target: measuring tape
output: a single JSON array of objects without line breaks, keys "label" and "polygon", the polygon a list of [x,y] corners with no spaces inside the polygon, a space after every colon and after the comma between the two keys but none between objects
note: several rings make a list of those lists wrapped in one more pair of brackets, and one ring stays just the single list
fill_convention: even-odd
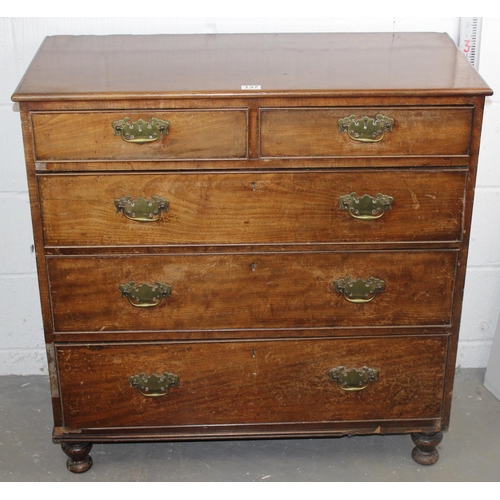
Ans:
[{"label": "measuring tape", "polygon": [[460,19],[460,34],[459,47],[462,52],[470,63],[477,69],[479,64],[479,52],[482,18],[478,17],[464,17]]}]

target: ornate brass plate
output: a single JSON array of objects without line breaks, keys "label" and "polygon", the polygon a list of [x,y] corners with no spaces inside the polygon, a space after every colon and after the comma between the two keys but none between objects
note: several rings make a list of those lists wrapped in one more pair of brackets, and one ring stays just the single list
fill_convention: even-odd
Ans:
[{"label": "ornate brass plate", "polygon": [[164,396],[170,392],[170,388],[173,387],[179,386],[179,376],[168,372],[163,372],[162,376],[154,374],[148,375],[141,373],[129,377],[129,380],[131,388],[135,388],[140,394],[146,397],[160,397]]},{"label": "ornate brass plate", "polygon": [[391,196],[379,193],[374,197],[367,194],[360,197],[354,192],[353,193],[345,195],[339,197],[339,208],[342,210],[347,210],[353,218],[364,220],[369,220],[378,219],[383,216],[386,210],[391,210],[394,200]]},{"label": "ornate brass plate", "polygon": [[385,290],[385,282],[381,279],[373,277],[366,279],[356,279],[354,280],[348,277],[347,277],[333,281],[333,287],[336,292],[342,293],[345,299],[350,302],[357,303],[366,303],[371,301],[379,294]]},{"label": "ornate brass plate", "polygon": [[158,140],[160,136],[168,134],[169,122],[167,121],[155,118],[151,118],[150,122],[140,119],[135,122],[130,123],[130,118],[126,117],[122,119],[112,122],[112,126],[114,130],[114,135],[120,135],[124,141],[138,144],[142,144]]},{"label": "ornate brass plate", "polygon": [[333,368],[328,372],[330,381],[337,382],[339,388],[346,391],[359,391],[364,389],[368,386],[370,382],[375,382],[378,378],[378,370],[364,366],[360,369],[353,368],[347,369],[343,366]]},{"label": "ornate brass plate", "polygon": [[380,142],[384,137],[385,132],[393,130],[394,119],[388,117],[378,113],[375,118],[371,118],[365,115],[358,119],[357,120],[356,115],[351,115],[338,120],[339,133],[347,133],[348,137],[355,141],[364,142]]},{"label": "ornate brass plate", "polygon": [[171,295],[172,286],[157,281],[154,285],[146,284],[141,284],[136,286],[135,282],[129,282],[131,283],[121,284],[119,288],[122,297],[127,297],[130,304],[136,307],[140,307],[144,308],[156,306],[160,304],[163,297],[167,297]]},{"label": "ornate brass plate", "polygon": [[128,219],[140,222],[154,222],[160,220],[162,212],[168,212],[169,208],[169,200],[156,196],[152,196],[150,200],[140,197],[133,201],[131,196],[127,196],[113,201],[116,208],[117,213],[122,213]]}]

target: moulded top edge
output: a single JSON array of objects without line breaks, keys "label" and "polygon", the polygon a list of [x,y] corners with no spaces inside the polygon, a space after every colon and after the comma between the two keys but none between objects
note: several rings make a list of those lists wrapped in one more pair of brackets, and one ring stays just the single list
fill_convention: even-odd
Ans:
[{"label": "moulded top edge", "polygon": [[461,53],[448,35],[435,33],[318,33],[314,34],[164,35],[56,36],[46,38],[12,97],[14,101],[42,100],[171,98],[200,96],[227,97],[338,95],[491,95],[492,91]]}]

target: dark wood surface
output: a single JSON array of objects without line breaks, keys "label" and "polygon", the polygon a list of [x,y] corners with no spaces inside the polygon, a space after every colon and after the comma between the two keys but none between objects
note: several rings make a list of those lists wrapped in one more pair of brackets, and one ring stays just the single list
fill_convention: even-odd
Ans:
[{"label": "dark wood surface", "polygon": [[416,446],[415,447],[412,452],[412,458],[418,463],[422,465],[432,465],[438,461],[439,457],[439,453],[436,448],[442,440],[443,436],[442,432],[435,432],[433,433],[412,433],[411,437]]},{"label": "dark wood surface", "polygon": [[[457,251],[389,252],[367,252],[331,253],[275,253],[220,255],[179,255],[92,257],[53,257],[48,259],[48,271],[52,295],[52,310],[55,330],[61,332],[82,331],[100,333],[107,331],[128,331],[127,338],[136,330],[203,330],[259,328],[288,328],[370,326],[448,325],[450,321]],[[348,302],[341,293],[333,291],[333,281],[346,277],[367,279],[373,276],[386,281],[386,289],[370,302],[361,304]],[[172,294],[156,306],[144,309],[135,307],[120,295],[119,286],[132,281],[141,284],[167,283],[172,286]]]},{"label": "dark wood surface", "polygon": [[[380,156],[404,156],[427,155],[439,156],[468,155],[469,148],[472,108],[444,108],[422,106],[415,109],[402,107],[390,109],[379,107],[369,109],[347,108],[321,109],[314,108],[261,110],[261,131],[260,135],[261,157],[312,157],[345,156],[349,157]],[[392,118],[394,122],[393,130],[385,133],[382,141],[374,143],[362,143],[350,139],[346,133],[338,133],[338,120],[353,115],[358,119],[366,115],[373,119],[379,114]]]},{"label": "dark wood surface", "polygon": [[[428,418],[438,418],[441,412],[442,390],[447,344],[447,337],[400,337],[391,339],[355,339],[290,341],[181,343],[161,344],[62,346],[56,349],[63,394],[64,425],[69,429],[90,427],[200,425],[278,422],[301,423],[333,421]],[[128,378],[142,372],[148,375],[169,372],[179,376],[179,385],[164,396],[156,398],[145,397],[131,387]],[[350,368],[370,367],[379,370],[378,379],[359,392],[342,391],[336,383],[329,380],[328,371],[339,366]]]},{"label": "dark wood surface", "polygon": [[[113,36],[66,36],[46,38],[23,80],[13,96],[14,100],[92,99],[161,97],[167,95],[257,95],[277,93],[312,94],[389,95],[397,92],[403,95],[428,94],[490,94],[491,90],[460,53],[449,35],[436,33],[350,33],[322,34],[179,35]],[[261,85],[261,91],[241,91],[241,85]]]},{"label": "dark wood surface", "polygon": [[[75,175],[39,175],[39,184],[46,246],[104,246],[121,245],[138,246],[219,245],[340,243],[461,241],[466,175],[465,170],[445,171],[437,170],[399,171],[312,172],[303,170],[275,173],[238,173]],[[378,220],[361,220],[351,217],[348,211],[339,209],[339,197],[355,192],[360,197],[366,194],[374,197],[380,192],[394,198],[393,207]],[[114,200],[126,196],[133,198],[159,196],[169,200],[169,209],[157,221],[145,223],[133,221],[116,212]]]},{"label": "dark wood surface", "polygon": [[[168,112],[162,110],[130,111],[125,112],[102,113],[36,113],[32,114],[36,157],[38,161],[125,160],[147,160],[245,158],[247,154],[247,110],[175,110]],[[465,156],[469,153],[470,130],[473,107],[445,108],[421,106],[417,108],[335,108],[263,109],[260,113],[259,151],[261,157],[297,157],[444,156]],[[338,120],[348,116],[375,118],[380,113],[395,120],[393,132],[386,132],[382,141],[375,143],[361,143],[350,139],[347,134],[338,132]],[[112,123],[127,116],[133,122],[141,118],[148,122],[153,117],[168,121],[170,125],[168,134],[149,144],[140,145],[126,142],[114,134]]]},{"label": "dark wood surface", "polygon": [[[168,113],[151,110],[141,112],[136,109],[111,113],[33,113],[34,133],[36,158],[41,161],[62,160],[101,160],[188,159],[247,158],[247,110],[172,111]],[[170,122],[169,132],[155,141],[147,144],[128,143],[119,136],[114,135],[112,122],[129,117],[131,123],[141,119],[149,123],[152,117]]]}]

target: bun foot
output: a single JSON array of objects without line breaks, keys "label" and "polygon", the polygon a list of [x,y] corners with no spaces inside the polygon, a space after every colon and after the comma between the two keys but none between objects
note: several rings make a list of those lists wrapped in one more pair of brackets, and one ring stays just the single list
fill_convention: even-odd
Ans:
[{"label": "bun foot", "polygon": [[442,440],[443,435],[440,431],[435,433],[412,433],[411,437],[416,446],[415,447],[412,452],[412,457],[414,461],[421,465],[433,465],[439,460],[439,454],[436,448]]},{"label": "bun foot", "polygon": [[63,451],[68,457],[66,464],[69,471],[75,473],[81,473],[85,472],[91,468],[93,463],[91,456],[89,454],[92,448],[92,443],[62,443],[61,447]]}]

